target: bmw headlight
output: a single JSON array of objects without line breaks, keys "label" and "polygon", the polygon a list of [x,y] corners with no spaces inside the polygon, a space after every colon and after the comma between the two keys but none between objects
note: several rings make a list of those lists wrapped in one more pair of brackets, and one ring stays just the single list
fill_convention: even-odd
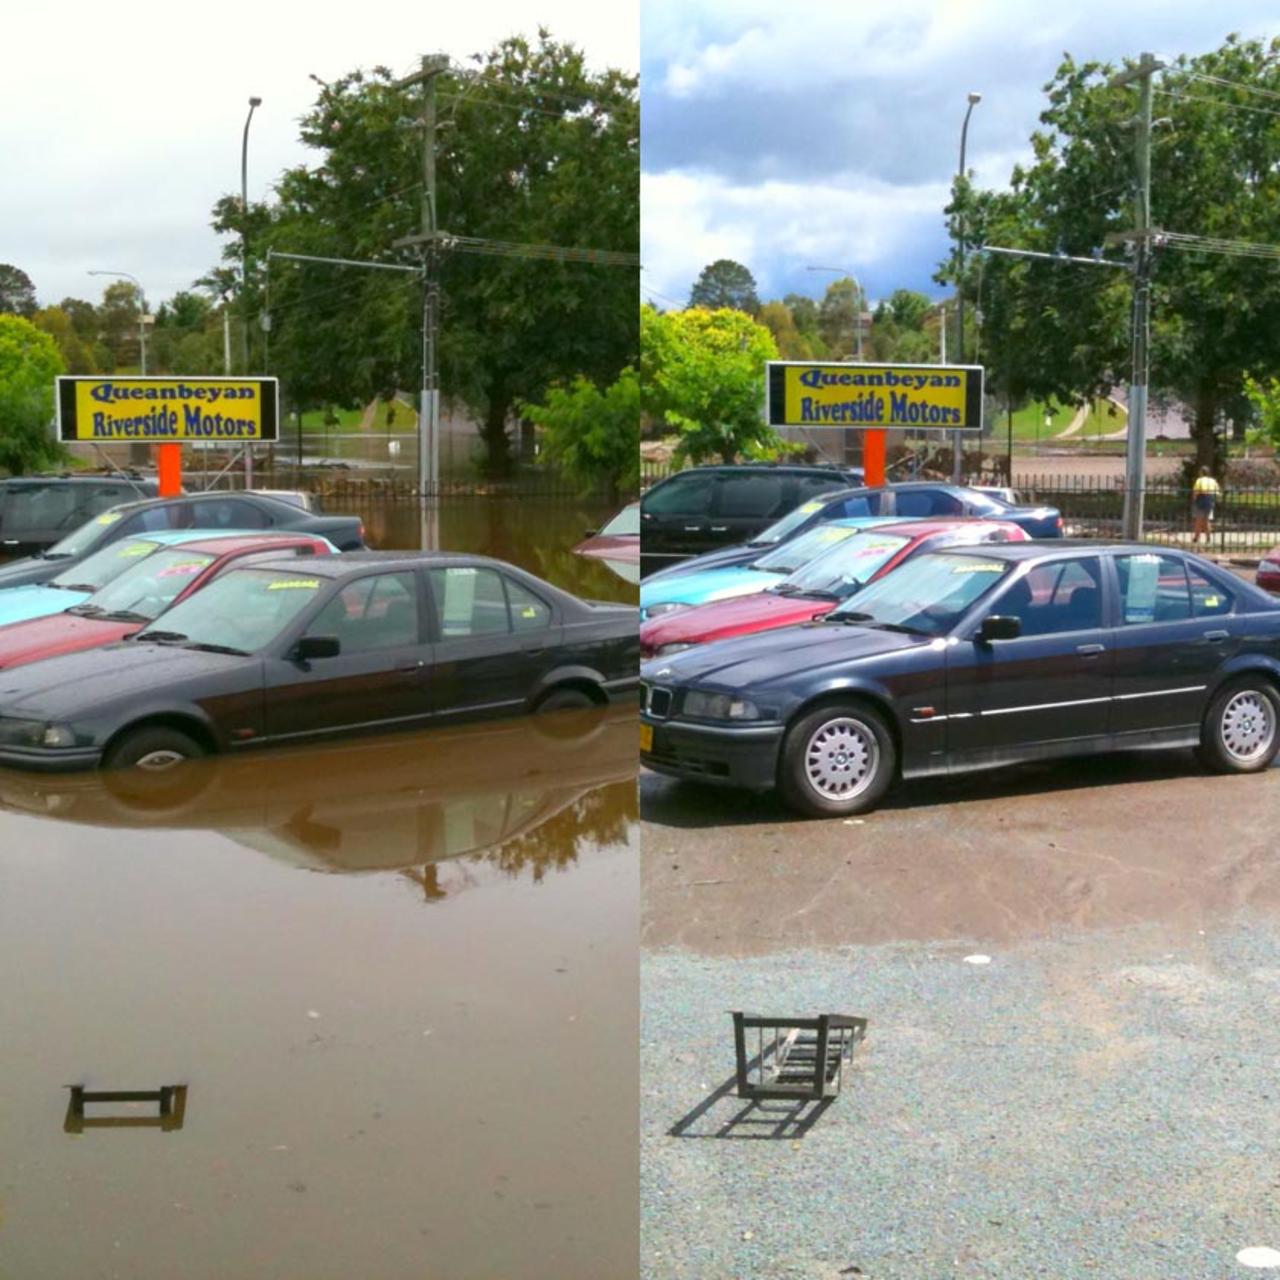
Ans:
[{"label": "bmw headlight", "polygon": [[689,607],[681,602],[663,602],[648,607],[644,612],[646,619],[649,619]]},{"label": "bmw headlight", "polygon": [[0,717],[0,745],[31,747],[66,747],[75,745],[75,735],[67,726],[52,724],[45,721]]},{"label": "bmw headlight", "polygon": [[684,714],[691,717],[724,720],[745,720],[758,719],[760,715],[758,708],[751,702],[731,694],[713,693],[691,690],[685,693],[682,708]]},{"label": "bmw headlight", "polygon": [[655,652],[655,657],[666,657],[695,647],[694,643],[684,642],[677,642],[661,646]]}]

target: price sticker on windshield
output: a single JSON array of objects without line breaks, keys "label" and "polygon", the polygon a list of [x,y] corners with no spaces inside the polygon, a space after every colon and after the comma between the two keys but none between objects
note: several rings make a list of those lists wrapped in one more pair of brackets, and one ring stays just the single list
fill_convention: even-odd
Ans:
[{"label": "price sticker on windshield", "polygon": [[953,575],[980,573],[1000,573],[1004,567],[1000,562],[985,562],[983,563],[964,563],[954,566],[951,571]]},{"label": "price sticker on windshield", "polygon": [[799,511],[804,514],[811,514],[821,509],[822,503],[815,501],[809,501],[800,506]]},{"label": "price sticker on windshield", "polygon": [[270,582],[267,587],[268,591],[293,589],[312,590],[320,588],[320,581],[316,579],[289,579],[285,580],[278,580]]},{"label": "price sticker on windshield", "polygon": [[157,549],[156,544],[144,542],[127,544],[119,548],[118,555],[122,558],[147,556]]},{"label": "price sticker on windshield", "polygon": [[159,577],[192,574],[205,567],[208,561],[189,561],[173,565],[160,571]]},{"label": "price sticker on windshield", "polygon": [[113,524],[122,518],[121,513],[110,512],[106,512],[96,518],[95,523],[102,526]]}]

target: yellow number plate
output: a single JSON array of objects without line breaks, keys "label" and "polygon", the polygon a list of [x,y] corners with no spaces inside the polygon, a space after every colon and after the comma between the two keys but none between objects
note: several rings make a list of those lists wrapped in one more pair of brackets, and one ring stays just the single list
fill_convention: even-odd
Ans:
[{"label": "yellow number plate", "polygon": [[646,752],[651,752],[653,743],[653,730],[652,726],[643,723],[639,726],[640,732],[640,750]]}]

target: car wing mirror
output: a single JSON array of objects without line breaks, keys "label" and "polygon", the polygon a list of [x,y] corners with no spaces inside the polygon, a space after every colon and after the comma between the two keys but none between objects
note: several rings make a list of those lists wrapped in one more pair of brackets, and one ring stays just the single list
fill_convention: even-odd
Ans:
[{"label": "car wing mirror", "polygon": [[300,638],[295,646],[294,657],[301,661],[336,657],[340,654],[341,648],[339,637],[331,635],[308,635]]},{"label": "car wing mirror", "polygon": [[1021,623],[1019,617],[1006,615],[988,615],[981,623],[976,639],[981,644],[989,644],[994,641],[1017,639],[1021,634]]}]

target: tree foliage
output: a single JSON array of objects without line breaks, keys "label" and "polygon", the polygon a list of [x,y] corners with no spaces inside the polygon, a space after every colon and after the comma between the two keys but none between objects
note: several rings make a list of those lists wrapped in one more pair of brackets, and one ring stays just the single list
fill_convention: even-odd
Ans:
[{"label": "tree foliage", "polygon": [[[1280,241],[1280,128],[1240,84],[1280,94],[1280,40],[1265,44],[1232,36],[1215,52],[1175,59],[1156,81],[1156,127],[1151,148],[1151,225],[1168,231],[1273,244]],[[1008,191],[976,191],[965,177],[958,178],[949,212],[953,235],[972,245],[986,243],[1082,256],[1103,253],[1115,258],[1107,238],[1133,227],[1135,87],[1109,85],[1116,67],[1066,57],[1050,83],[1030,166],[1016,166]],[[1119,269],[971,254],[961,287],[982,315],[981,352],[998,385],[1012,401],[1030,395],[1066,403],[1104,394],[1129,378],[1131,281]],[[1193,410],[1198,466],[1218,463],[1217,426],[1236,404],[1244,375],[1270,376],[1280,362],[1274,337],[1280,320],[1280,272],[1247,258],[1169,246],[1155,250],[1152,297],[1151,385],[1183,399]],[[960,265],[954,253],[938,278],[957,280]]]},{"label": "tree foliage", "polygon": [[798,330],[792,310],[783,301],[771,301],[761,305],[757,320],[769,329],[776,343],[780,357],[784,359],[805,360],[813,358],[814,353],[809,338]]},{"label": "tree foliage", "polygon": [[[437,223],[447,233],[493,241],[638,252],[638,102],[636,78],[615,70],[589,71],[581,51],[541,30],[534,42],[513,36],[474,60],[474,67],[438,76]],[[492,469],[507,466],[510,412],[519,401],[536,401],[555,383],[580,374],[604,386],[638,358],[635,307],[637,272],[624,267],[445,251],[442,256],[441,375],[444,395],[462,400],[481,416]],[[249,312],[263,309],[267,250],[412,264],[417,257],[391,246],[421,229],[421,89],[397,87],[390,69],[377,67],[326,83],[301,123],[301,140],[316,153],[315,163],[289,170],[277,182],[275,201],[247,210],[250,243]],[[382,392],[420,385],[422,296],[412,275],[276,261],[270,272],[271,362],[294,406],[362,403]],[[227,196],[215,208],[214,227],[230,236],[223,258],[238,264],[243,217],[237,200]],[[256,353],[263,339],[251,328]]]},{"label": "tree foliage", "polygon": [[720,259],[704,267],[691,289],[688,307],[714,310],[724,308],[736,309],[754,317],[760,309],[755,280],[747,267],[731,259]]},{"label": "tree foliage", "polygon": [[13,314],[29,318],[37,308],[36,292],[32,281],[26,273],[12,264],[0,263],[0,314]]},{"label": "tree foliage", "polygon": [[581,374],[568,384],[550,387],[541,404],[522,403],[520,412],[542,430],[545,456],[585,491],[591,491],[603,481],[609,485],[613,498],[624,492],[633,493],[639,489],[640,388],[636,370],[627,367],[613,383],[602,390]]},{"label": "tree foliage", "polygon": [[861,288],[852,277],[842,277],[828,285],[818,311],[819,331],[830,354],[853,354],[857,348],[857,327],[861,322],[861,316],[865,308],[865,299]]},{"label": "tree foliage", "polygon": [[742,455],[755,457],[778,451],[783,442],[763,420],[765,362],[779,355],[770,331],[737,309],[694,309],[662,314],[647,306],[641,309],[641,403],[646,414],[664,421],[678,433],[677,457],[697,463],[713,457],[729,462]]},{"label": "tree foliage", "polygon": [[64,457],[64,452],[52,434],[55,378],[66,370],[54,339],[26,319],[11,315],[0,315],[0,468],[17,475],[56,463]]}]

